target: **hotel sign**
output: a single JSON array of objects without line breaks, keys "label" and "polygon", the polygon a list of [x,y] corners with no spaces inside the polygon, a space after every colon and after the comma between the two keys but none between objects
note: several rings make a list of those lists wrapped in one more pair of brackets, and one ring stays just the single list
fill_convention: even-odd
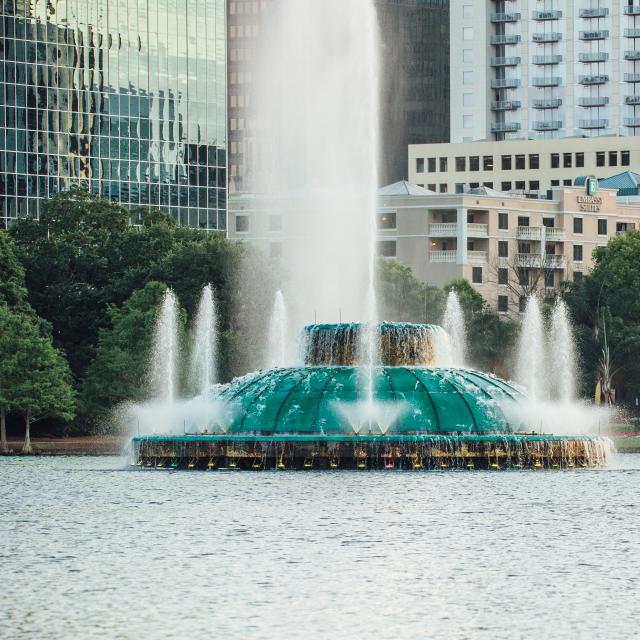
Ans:
[{"label": "hotel sign", "polygon": [[577,202],[581,211],[590,212],[600,212],[603,202],[603,198],[595,195],[598,187],[597,179],[593,176],[589,176],[586,181],[586,189],[587,195],[581,195],[577,196]]}]

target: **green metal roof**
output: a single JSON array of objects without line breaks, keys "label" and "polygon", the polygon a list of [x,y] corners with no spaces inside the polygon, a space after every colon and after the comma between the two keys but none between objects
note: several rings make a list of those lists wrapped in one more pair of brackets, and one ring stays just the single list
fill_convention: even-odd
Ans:
[{"label": "green metal roof", "polygon": [[523,397],[517,389],[496,377],[470,370],[409,367],[377,367],[374,371],[374,400],[369,414],[362,368],[343,366],[306,366],[260,371],[235,380],[221,389],[218,397],[231,407],[231,424],[227,426],[227,433],[264,434],[345,434],[377,432],[402,434],[477,433],[507,433],[521,428],[517,414],[518,404]]},{"label": "green metal roof", "polygon": [[[613,189],[618,189],[618,196],[633,195],[638,195],[640,191],[640,174],[630,171],[625,171],[618,174],[606,178],[598,179],[598,185],[600,188]],[[579,176],[574,182],[575,186],[585,186],[587,176]]]}]

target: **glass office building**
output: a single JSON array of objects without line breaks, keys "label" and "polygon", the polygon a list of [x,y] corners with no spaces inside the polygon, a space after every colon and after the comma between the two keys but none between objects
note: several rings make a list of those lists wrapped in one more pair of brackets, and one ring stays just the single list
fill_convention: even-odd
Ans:
[{"label": "glass office building", "polygon": [[37,215],[44,200],[76,184],[132,207],[149,205],[167,210],[180,224],[207,229],[226,228],[226,31],[225,0],[1,0],[0,19],[0,228],[22,215]]}]

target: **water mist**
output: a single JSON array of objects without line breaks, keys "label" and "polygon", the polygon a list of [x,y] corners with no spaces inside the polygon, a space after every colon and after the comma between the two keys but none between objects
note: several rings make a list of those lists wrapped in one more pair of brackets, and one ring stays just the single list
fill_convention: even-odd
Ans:
[{"label": "water mist", "polygon": [[281,290],[278,290],[275,295],[274,303],[270,320],[269,327],[267,357],[267,368],[285,367],[289,364],[288,352],[289,326],[288,316],[284,296]]}]

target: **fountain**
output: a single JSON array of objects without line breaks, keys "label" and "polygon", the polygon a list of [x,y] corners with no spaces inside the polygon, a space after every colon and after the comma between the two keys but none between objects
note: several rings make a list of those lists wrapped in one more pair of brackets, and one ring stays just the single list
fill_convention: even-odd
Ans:
[{"label": "fountain", "polygon": [[535,296],[530,296],[527,300],[525,312],[522,324],[518,353],[517,372],[517,379],[527,390],[529,397],[534,401],[547,400],[547,390],[548,374],[546,370],[545,355],[546,350],[544,325],[539,302]]},{"label": "fountain", "polygon": [[287,311],[283,294],[281,290],[277,290],[275,295],[274,304],[269,325],[269,334],[267,360],[269,368],[282,367],[287,365],[289,360],[287,350],[289,326]]},{"label": "fountain", "polygon": [[209,284],[204,287],[196,314],[191,353],[191,363],[190,370],[192,385],[201,395],[207,394],[216,381],[217,341],[217,317],[213,287]]},{"label": "fountain", "polygon": [[443,328],[449,338],[449,362],[450,366],[463,367],[465,361],[466,339],[466,332],[464,315],[456,292],[452,289],[448,295],[443,321]]},{"label": "fountain", "polygon": [[552,360],[551,367],[555,399],[563,403],[570,403],[575,400],[576,390],[576,383],[575,376],[577,359],[574,342],[566,304],[559,298],[554,306],[551,320],[550,335],[550,356]]}]

